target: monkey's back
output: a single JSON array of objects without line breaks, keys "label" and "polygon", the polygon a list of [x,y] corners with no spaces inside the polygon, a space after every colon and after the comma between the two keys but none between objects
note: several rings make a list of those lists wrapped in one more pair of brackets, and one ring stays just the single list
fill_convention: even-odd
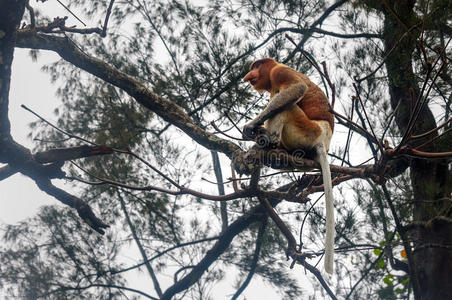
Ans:
[{"label": "monkey's back", "polygon": [[282,88],[289,84],[299,82],[303,82],[306,84],[307,88],[306,92],[302,100],[297,103],[299,106],[311,120],[326,121],[330,124],[331,130],[332,132],[334,128],[334,117],[330,110],[330,106],[327,98],[324,92],[305,75],[283,64],[280,64],[273,68],[271,73],[274,73],[271,77],[277,79],[271,83],[276,87],[276,90],[271,92],[271,94],[277,93]]},{"label": "monkey's back", "polygon": [[305,95],[302,100],[297,103],[298,105],[306,114],[311,120],[322,120],[327,121],[330,125],[332,132],[334,128],[334,117],[330,110],[330,106],[327,98],[323,91],[316,85],[311,82],[308,85],[308,89]]}]

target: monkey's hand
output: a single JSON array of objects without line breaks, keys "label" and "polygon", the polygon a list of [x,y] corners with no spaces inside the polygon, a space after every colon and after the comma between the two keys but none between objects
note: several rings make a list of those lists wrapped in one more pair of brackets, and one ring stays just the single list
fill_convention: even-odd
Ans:
[{"label": "monkey's hand", "polygon": [[256,123],[252,121],[251,122],[247,124],[244,126],[242,135],[244,140],[250,140],[254,141],[263,129],[263,127],[259,124]]}]

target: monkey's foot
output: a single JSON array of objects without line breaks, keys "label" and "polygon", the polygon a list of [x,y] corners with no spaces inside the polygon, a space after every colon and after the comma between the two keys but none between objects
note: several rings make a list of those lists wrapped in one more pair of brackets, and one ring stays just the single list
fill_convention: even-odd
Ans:
[{"label": "monkey's foot", "polygon": [[257,147],[261,149],[275,149],[278,147],[279,143],[279,134],[271,133],[268,132],[264,127],[260,127],[259,129],[258,127],[258,134],[255,140],[256,142]]},{"label": "monkey's foot", "polygon": [[260,165],[260,161],[258,152],[253,148],[252,147],[249,151],[240,153],[234,157],[232,163],[234,168],[237,172],[240,175],[245,174],[249,175],[255,172],[255,171]]},{"label": "monkey's foot", "polygon": [[278,148],[280,140],[280,134],[273,133],[269,135],[269,147],[270,149],[274,149]]}]

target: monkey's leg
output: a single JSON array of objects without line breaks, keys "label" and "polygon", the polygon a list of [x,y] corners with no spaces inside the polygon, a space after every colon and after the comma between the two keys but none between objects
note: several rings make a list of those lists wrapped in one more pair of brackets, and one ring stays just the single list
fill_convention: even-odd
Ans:
[{"label": "monkey's leg", "polygon": [[266,129],[267,141],[267,147],[268,147],[273,149],[278,147],[281,143],[281,139],[282,133],[287,116],[287,112],[283,111],[277,115],[265,121],[264,125],[265,131]]},{"label": "monkey's leg", "polygon": [[322,133],[322,128],[318,125],[316,121],[311,120],[299,106],[295,104],[291,108],[286,111],[286,115],[282,133],[281,138],[282,145],[289,151],[297,149],[307,149],[312,148],[318,143],[318,139]]}]

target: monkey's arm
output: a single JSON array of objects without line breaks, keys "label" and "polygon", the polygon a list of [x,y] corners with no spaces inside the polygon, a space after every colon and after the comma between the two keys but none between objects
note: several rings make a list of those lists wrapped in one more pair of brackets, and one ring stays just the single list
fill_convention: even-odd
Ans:
[{"label": "monkey's arm", "polygon": [[243,137],[254,139],[257,135],[257,131],[258,127],[262,125],[266,120],[271,118],[283,111],[292,105],[300,101],[306,92],[307,86],[304,82],[300,82],[291,85],[288,87],[283,89],[271,99],[267,106],[257,117],[247,124],[245,126],[243,132]]}]

